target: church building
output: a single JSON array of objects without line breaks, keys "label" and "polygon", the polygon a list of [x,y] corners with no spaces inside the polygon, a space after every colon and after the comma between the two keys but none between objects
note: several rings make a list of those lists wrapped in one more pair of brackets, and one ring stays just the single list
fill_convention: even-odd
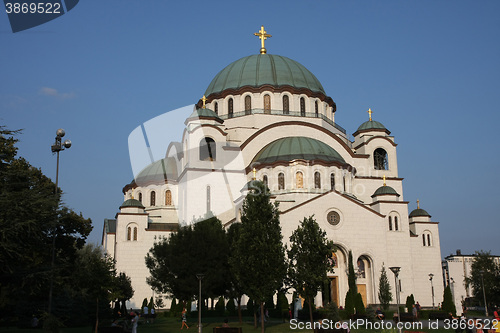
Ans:
[{"label": "church building", "polygon": [[302,219],[312,215],[336,246],[334,272],[329,275],[329,289],[317,295],[316,305],[321,307],[323,300],[333,301],[342,306],[348,289],[347,268],[348,252],[352,251],[357,277],[357,284],[365,305],[378,304],[378,287],[382,266],[387,271],[395,304],[396,279],[389,267],[400,267],[397,286],[402,304],[410,294],[424,307],[442,301],[443,285],[435,282],[431,288],[430,273],[439,278],[442,272],[438,222],[432,221],[430,214],[418,206],[412,212],[403,194],[403,180],[398,173],[397,142],[391,131],[380,122],[372,119],[372,111],[368,110],[368,120],[354,128],[353,140],[336,120],[336,104],[313,73],[301,64],[287,57],[267,53],[264,42],[271,37],[263,28],[256,34],[261,40],[260,53],[244,57],[229,64],[214,77],[192,111],[185,114],[185,127],[182,137],[168,146],[163,157],[145,168],[123,189],[124,201],[114,219],[105,219],[102,240],[104,251],[115,259],[117,270],[130,275],[135,294],[129,306],[140,307],[143,298],[157,297],[145,280],[149,275],[144,258],[155,242],[167,237],[179,228],[211,215],[217,216],[226,228],[240,221],[243,200],[248,191],[245,185],[252,179],[262,180],[268,187],[274,201],[279,203],[283,242],[287,241]]}]

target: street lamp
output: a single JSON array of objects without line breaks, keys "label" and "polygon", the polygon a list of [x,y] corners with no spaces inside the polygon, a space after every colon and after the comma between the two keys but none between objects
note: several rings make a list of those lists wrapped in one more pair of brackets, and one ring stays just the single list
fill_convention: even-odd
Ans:
[{"label": "street lamp", "polygon": [[483,279],[484,274],[484,270],[480,270],[481,277],[482,283],[483,294],[485,307],[485,312],[486,316],[488,316],[488,312],[486,298],[484,283],[484,277]]},{"label": "street lamp", "polygon": [[429,276],[429,279],[431,283],[432,300],[432,308],[434,309],[435,304],[434,301],[434,295],[433,278],[434,274],[431,273],[427,276]]},{"label": "street lamp", "polygon": [[394,273],[395,279],[396,296],[397,300],[398,322],[400,322],[400,294],[398,282],[398,277],[401,267],[389,267],[392,272]]},{"label": "street lamp", "polygon": [[202,329],[201,316],[202,307],[201,288],[201,282],[204,277],[204,274],[196,274],[197,277],[199,281],[199,291],[198,310],[198,332],[201,333],[202,333]]},{"label": "street lamp", "polygon": [[[56,134],[55,141],[51,148],[52,153],[57,153],[56,183],[55,181],[55,195],[57,201],[58,187],[59,161],[59,152],[65,149],[65,148],[69,149],[72,144],[70,140],[65,140],[63,143],[61,138],[65,136],[65,131],[62,129],[57,129]],[[54,227],[52,238],[52,247],[51,270],[50,285],[49,292],[49,296],[48,313],[51,314],[52,305],[53,285],[53,270],[55,262],[55,250],[56,230],[57,224]]]}]

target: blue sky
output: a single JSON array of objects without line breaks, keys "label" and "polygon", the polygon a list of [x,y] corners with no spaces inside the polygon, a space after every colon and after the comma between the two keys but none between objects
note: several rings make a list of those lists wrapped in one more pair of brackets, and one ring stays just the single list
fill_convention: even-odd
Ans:
[{"label": "blue sky", "polygon": [[146,121],[165,112],[197,102],[214,76],[232,61],[259,51],[260,42],[253,34],[263,25],[273,37],[265,43],[269,53],[284,55],[301,63],[314,73],[337,105],[336,121],[352,134],[367,117],[366,109],[372,108],[374,120],[380,121],[392,132],[398,144],[399,176],[404,178],[404,200],[411,201],[410,209],[416,208],[416,199],[440,224],[441,248],[443,257],[461,248],[463,254],[485,249],[500,256],[498,201],[500,157],[496,138],[500,117],[498,98],[500,94],[500,1],[274,1],[269,3],[224,1],[159,1],[106,0],[102,1],[81,1],[72,11],[53,21],[23,32],[12,34],[5,11],[0,13],[0,123],[11,129],[23,128],[18,152],[49,176],[55,178],[56,159],[49,151],[57,129],[64,128],[74,147],[61,153],[60,183],[66,205],[94,220],[94,228],[89,241],[100,243],[103,219],[114,217],[123,200],[121,188],[133,179],[126,140],[132,130]]}]

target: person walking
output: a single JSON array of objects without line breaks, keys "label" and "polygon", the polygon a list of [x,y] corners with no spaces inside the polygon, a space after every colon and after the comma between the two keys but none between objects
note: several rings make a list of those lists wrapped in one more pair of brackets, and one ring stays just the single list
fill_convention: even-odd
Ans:
[{"label": "person walking", "polygon": [[182,312],[182,322],[181,329],[185,328],[183,327],[185,326],[188,330],[189,328],[189,326],[187,324],[187,320],[186,313],[187,311],[185,307]]},{"label": "person walking", "polygon": [[130,314],[133,318],[131,319],[132,327],[132,333],[137,333],[137,327],[138,325],[139,317],[135,312],[131,312]]}]

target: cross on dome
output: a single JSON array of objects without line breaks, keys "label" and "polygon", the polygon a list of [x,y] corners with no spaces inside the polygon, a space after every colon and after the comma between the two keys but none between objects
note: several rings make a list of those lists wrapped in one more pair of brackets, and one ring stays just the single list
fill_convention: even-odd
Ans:
[{"label": "cross on dome", "polygon": [[372,121],[372,114],[373,112],[370,107],[368,111],[367,111],[369,114],[369,121]]},{"label": "cross on dome", "polygon": [[260,53],[262,54],[266,54],[267,52],[267,50],[265,48],[265,43],[264,41],[268,38],[272,37],[272,35],[268,34],[267,33],[264,29],[264,26],[261,26],[261,28],[259,32],[258,33],[254,33],[255,36],[258,36],[261,41],[261,46]]},{"label": "cross on dome", "polygon": [[205,95],[203,95],[202,99],[203,105],[202,103],[202,108],[205,109],[206,107],[206,101],[207,99]]}]

